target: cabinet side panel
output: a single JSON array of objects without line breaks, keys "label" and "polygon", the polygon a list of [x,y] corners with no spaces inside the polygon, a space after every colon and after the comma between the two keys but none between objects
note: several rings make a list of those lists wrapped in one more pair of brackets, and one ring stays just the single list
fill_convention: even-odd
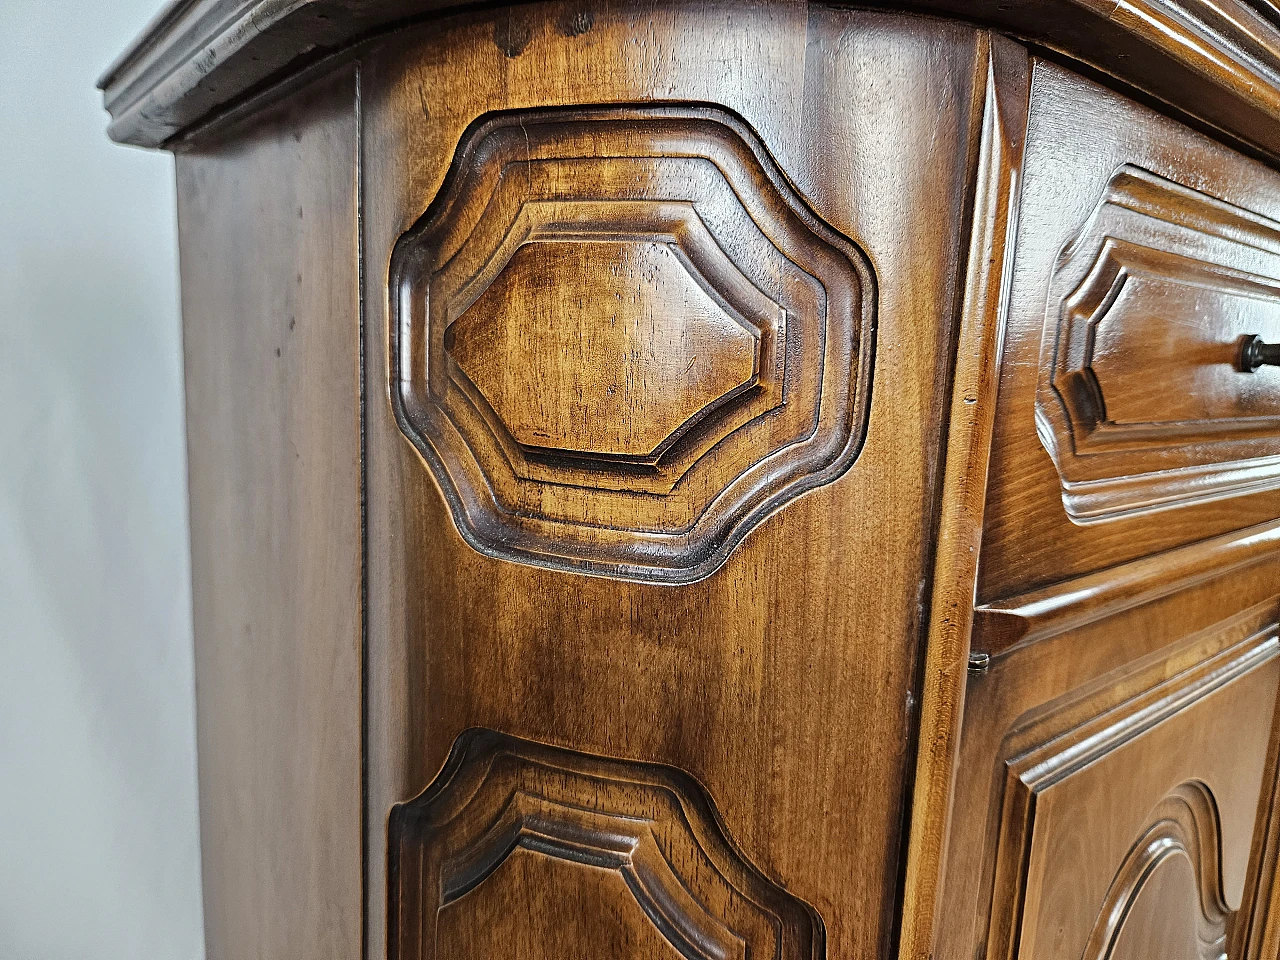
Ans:
[{"label": "cabinet side panel", "polygon": [[[521,958],[667,955],[891,957],[924,602],[933,553],[972,160],[986,72],[982,35],[956,24],[790,3],[530,4],[404,30],[368,52],[362,67],[368,486],[368,957],[486,959],[492,943]],[[816,426],[872,351],[868,336],[851,349],[841,324],[802,326],[840,286],[825,248],[869,267],[859,289],[877,305],[864,443],[824,481],[723,535],[743,534],[729,553],[695,521],[739,500],[736,482],[793,435],[790,417],[807,402]],[[585,422],[565,405],[616,376],[591,350],[555,350],[562,323],[600,332],[594,343],[640,343],[617,353],[644,370],[627,411]],[[665,370],[693,371],[709,357],[737,383],[737,341],[716,324],[731,312],[756,317],[755,395],[685,376],[678,406],[708,411],[686,431],[665,419]],[[772,323],[800,332],[778,378],[796,387],[777,414],[756,413],[756,397],[770,397]],[[483,735],[554,750],[554,764],[496,766],[465,747]],[[687,281],[617,247],[688,241]],[[657,768],[691,788],[662,810],[637,780]],[[663,851],[662,883],[625,885],[650,848]],[[632,425],[677,437],[643,463]],[[690,529],[693,551],[635,548]],[[694,286],[716,292],[715,310],[682,311]],[[700,831],[684,807],[710,811],[725,845]],[[653,824],[617,854],[618,822]],[[650,338],[649,309],[683,333]],[[644,930],[643,947],[619,955],[606,946]],[[573,248],[576,267],[555,272],[538,265]],[[806,346],[823,342],[832,356],[829,367],[807,361]],[[507,256],[507,237],[540,242]],[[800,450],[785,465],[822,463]],[[580,925],[548,922],[562,908]]]},{"label": "cabinet side panel", "polygon": [[177,156],[187,402],[200,795],[206,935],[209,960],[258,957],[316,960],[359,957],[361,930],[361,557],[356,89],[355,69],[346,69],[292,93],[281,103]]}]

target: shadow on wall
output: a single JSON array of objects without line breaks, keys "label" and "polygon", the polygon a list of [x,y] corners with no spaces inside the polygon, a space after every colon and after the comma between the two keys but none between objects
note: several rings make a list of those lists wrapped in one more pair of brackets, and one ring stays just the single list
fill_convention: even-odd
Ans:
[{"label": "shadow on wall", "polygon": [[117,147],[108,141],[95,76],[152,16],[159,0],[125,0],[105,5],[76,0],[53,11],[25,0],[0,1],[0,276],[0,824],[0,957],[192,960],[203,956],[195,778],[190,606],[172,164],[167,155]]}]

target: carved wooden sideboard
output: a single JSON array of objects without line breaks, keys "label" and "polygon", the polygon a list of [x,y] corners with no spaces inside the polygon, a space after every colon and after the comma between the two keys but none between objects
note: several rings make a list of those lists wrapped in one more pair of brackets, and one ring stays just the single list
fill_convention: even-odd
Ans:
[{"label": "carved wooden sideboard", "polygon": [[176,0],[102,80],[116,140],[175,151],[181,244],[206,932],[211,960],[821,960],[1274,960],[1280,952],[1277,692],[1280,680],[1280,273],[1280,10],[1268,0],[927,0],[906,4],[574,0],[501,6],[422,0]]}]

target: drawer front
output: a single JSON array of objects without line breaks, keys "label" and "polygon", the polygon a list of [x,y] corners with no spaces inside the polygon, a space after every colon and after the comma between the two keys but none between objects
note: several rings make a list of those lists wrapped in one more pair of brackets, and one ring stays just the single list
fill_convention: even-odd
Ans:
[{"label": "drawer front", "polygon": [[1210,660],[1156,684],[1121,704],[1095,712],[1094,702],[1077,700],[1040,722],[1030,740],[1038,744],[1009,759],[998,851],[992,933],[987,956],[1028,960],[1203,960],[1224,957],[1230,917],[1242,904],[1280,670],[1275,635],[1269,631],[1231,647]]},{"label": "drawer front", "polygon": [[1243,337],[1280,342],[1280,174],[1175,121],[1053,64],[1034,63],[1016,241],[1010,277],[978,593],[980,602],[998,601],[1280,516],[1280,368],[1236,369]]},{"label": "drawer front", "polygon": [[1044,440],[1061,476],[1064,508],[1078,522],[1105,520],[1128,512],[1165,508],[1277,484],[1280,471],[1280,367],[1245,368],[1240,361],[1245,337],[1275,342],[1280,329],[1280,223],[1129,164],[1124,165],[1110,178],[1100,201],[1082,231],[1066,246],[1050,282],[1039,368],[1036,409]]}]

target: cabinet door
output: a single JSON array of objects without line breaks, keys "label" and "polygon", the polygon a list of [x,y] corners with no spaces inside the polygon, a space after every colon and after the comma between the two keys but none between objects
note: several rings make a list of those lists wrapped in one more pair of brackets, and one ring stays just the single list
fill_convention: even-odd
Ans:
[{"label": "cabinet door", "polygon": [[1012,932],[992,937],[990,955],[1033,960],[1205,960],[1225,956],[1229,917],[1241,905],[1280,672],[1275,635],[1267,632],[1240,643],[1120,704],[1064,729],[1062,719],[1087,711],[1087,697],[1040,722],[1040,744],[1008,760],[992,929]]}]

